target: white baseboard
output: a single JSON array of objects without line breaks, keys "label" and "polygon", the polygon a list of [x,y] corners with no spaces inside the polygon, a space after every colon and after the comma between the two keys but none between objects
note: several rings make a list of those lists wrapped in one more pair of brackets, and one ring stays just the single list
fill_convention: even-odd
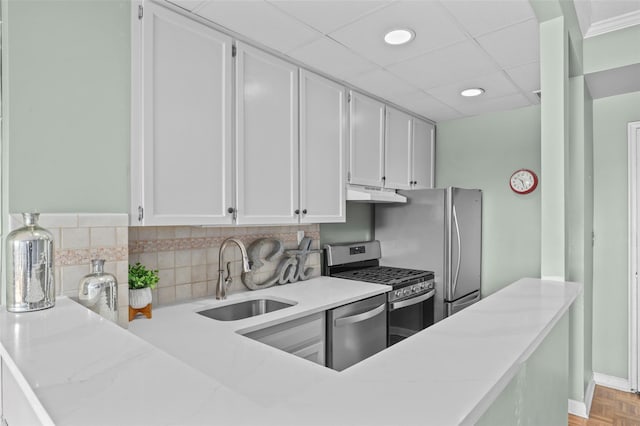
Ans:
[{"label": "white baseboard", "polygon": [[617,377],[594,372],[594,380],[596,384],[630,393],[631,389],[629,380]]},{"label": "white baseboard", "polygon": [[568,404],[568,410],[569,414],[570,414],[584,418],[588,418],[590,411],[592,403],[596,383],[593,376],[592,376],[585,393],[585,402],[569,399]]},{"label": "white baseboard", "polygon": [[569,398],[568,403],[568,413],[577,416],[584,418],[588,418],[588,415],[586,405],[584,402],[578,401]]}]

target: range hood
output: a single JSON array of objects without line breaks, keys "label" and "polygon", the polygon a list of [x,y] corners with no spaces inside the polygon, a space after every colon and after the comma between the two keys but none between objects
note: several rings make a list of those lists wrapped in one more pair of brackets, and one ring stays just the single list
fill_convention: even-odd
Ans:
[{"label": "range hood", "polygon": [[407,203],[407,197],[398,194],[393,190],[388,190],[372,187],[348,185],[346,197],[347,201],[363,202],[368,203]]}]

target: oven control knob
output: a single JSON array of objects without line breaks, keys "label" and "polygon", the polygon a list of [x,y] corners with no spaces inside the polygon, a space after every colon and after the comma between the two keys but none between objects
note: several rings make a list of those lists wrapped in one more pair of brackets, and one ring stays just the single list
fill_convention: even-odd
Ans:
[{"label": "oven control knob", "polygon": [[402,290],[396,290],[394,293],[395,297],[402,297]]},{"label": "oven control knob", "polygon": [[403,291],[403,293],[406,297],[406,295],[410,295],[411,294],[411,290],[409,288],[405,288]]}]

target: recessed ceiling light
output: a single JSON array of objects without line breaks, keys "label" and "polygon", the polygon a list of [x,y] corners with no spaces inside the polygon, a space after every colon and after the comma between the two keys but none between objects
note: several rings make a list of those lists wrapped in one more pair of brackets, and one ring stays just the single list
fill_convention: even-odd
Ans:
[{"label": "recessed ceiling light", "polygon": [[415,37],[415,33],[411,30],[407,29],[398,29],[387,32],[384,37],[385,43],[392,45],[401,45],[409,42]]},{"label": "recessed ceiling light", "polygon": [[460,92],[461,96],[468,97],[473,97],[481,95],[485,92],[485,90],[481,88],[470,88],[463,90]]}]

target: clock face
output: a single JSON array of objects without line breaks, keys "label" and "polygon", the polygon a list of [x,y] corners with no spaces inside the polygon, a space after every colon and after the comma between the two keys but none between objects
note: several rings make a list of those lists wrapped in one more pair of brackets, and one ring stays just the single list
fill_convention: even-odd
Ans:
[{"label": "clock face", "polygon": [[538,183],[538,179],[536,175],[533,171],[526,169],[521,169],[513,173],[510,179],[510,186],[513,191],[519,194],[527,194],[531,192],[536,188]]}]

